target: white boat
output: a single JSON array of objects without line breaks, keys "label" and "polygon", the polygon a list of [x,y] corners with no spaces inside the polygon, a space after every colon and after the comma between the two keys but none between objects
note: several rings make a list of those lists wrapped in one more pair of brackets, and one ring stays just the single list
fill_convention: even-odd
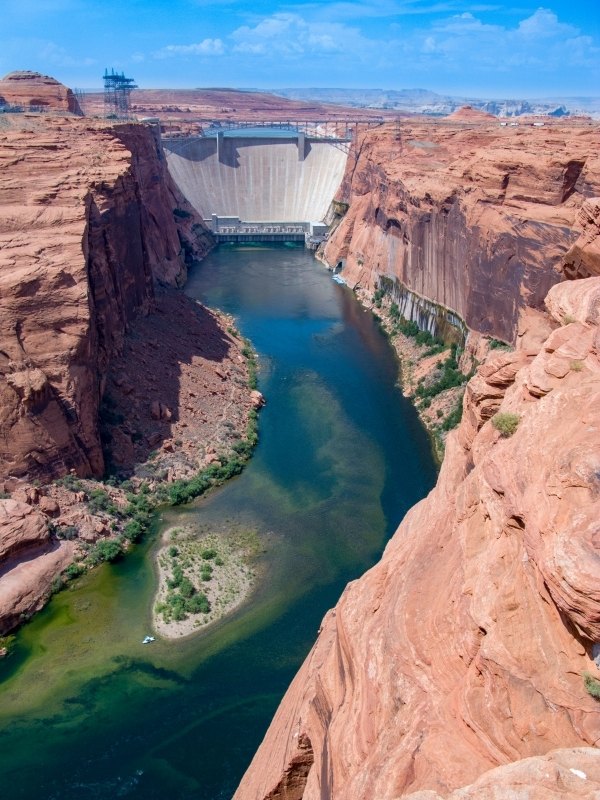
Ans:
[{"label": "white boat", "polygon": [[338,274],[334,274],[332,277],[335,282],[341,285],[346,285],[346,281],[345,280],[342,276]]},{"label": "white boat", "polygon": [[155,641],[155,637],[148,635],[143,639],[142,643],[145,644],[150,643]]}]

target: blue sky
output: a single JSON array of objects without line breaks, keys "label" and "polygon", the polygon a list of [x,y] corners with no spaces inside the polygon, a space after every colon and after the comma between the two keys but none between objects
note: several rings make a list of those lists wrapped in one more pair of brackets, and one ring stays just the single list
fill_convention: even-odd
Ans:
[{"label": "blue sky", "polygon": [[399,89],[418,87],[440,92],[474,96],[509,97],[600,95],[600,6],[597,0],[547,0],[547,6],[520,0],[505,4],[451,0],[350,0],[297,2],[213,0],[0,0],[0,75],[16,69],[32,69],[51,75],[73,87],[100,86],[104,67],[114,67],[135,78],[141,88],[219,86],[272,88],[313,86]]}]

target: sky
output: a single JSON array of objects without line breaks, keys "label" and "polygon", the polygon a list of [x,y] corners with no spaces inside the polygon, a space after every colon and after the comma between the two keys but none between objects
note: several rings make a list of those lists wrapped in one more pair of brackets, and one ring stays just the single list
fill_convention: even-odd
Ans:
[{"label": "sky", "polygon": [[17,69],[31,69],[53,76],[73,88],[101,87],[104,68],[114,68],[135,79],[140,88],[234,87],[267,89],[310,87],[404,89],[419,88],[467,97],[514,98],[600,95],[600,0],[546,0],[547,6],[520,0],[506,4],[452,0],[352,0],[288,2],[269,0],[0,0],[0,76]]}]

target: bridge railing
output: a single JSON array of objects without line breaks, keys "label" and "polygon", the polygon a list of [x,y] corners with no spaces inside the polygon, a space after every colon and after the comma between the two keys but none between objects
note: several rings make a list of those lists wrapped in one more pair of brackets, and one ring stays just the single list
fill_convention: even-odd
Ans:
[{"label": "bridge railing", "polygon": [[[169,130],[169,120],[164,120],[161,124],[163,138],[185,138],[193,135],[211,137],[222,134],[238,131],[243,132],[253,129],[264,131],[272,130],[280,134],[289,131],[292,137],[302,133],[308,138],[342,142],[350,140],[361,130],[382,125],[385,121],[381,116],[370,119],[326,118],[307,120],[232,120],[194,119],[178,120],[173,122],[173,128]],[[185,133],[178,131],[182,126],[186,129]]]},{"label": "bridge railing", "polygon": [[290,221],[291,222],[281,221],[244,221],[234,217],[220,217],[215,214],[209,219],[204,220],[205,224],[209,227],[214,234],[275,234],[304,234],[310,231],[310,223],[306,222]]}]

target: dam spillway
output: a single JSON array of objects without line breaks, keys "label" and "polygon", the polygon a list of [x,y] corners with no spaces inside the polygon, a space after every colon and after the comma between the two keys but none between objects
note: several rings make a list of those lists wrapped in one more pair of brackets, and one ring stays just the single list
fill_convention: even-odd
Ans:
[{"label": "dam spillway", "polygon": [[210,223],[214,233],[223,235],[260,233],[301,238],[313,231],[314,225],[322,222],[344,175],[348,148],[347,140],[316,139],[293,131],[229,131],[211,136],[206,135],[162,140],[169,170],[181,192],[203,219]]}]

